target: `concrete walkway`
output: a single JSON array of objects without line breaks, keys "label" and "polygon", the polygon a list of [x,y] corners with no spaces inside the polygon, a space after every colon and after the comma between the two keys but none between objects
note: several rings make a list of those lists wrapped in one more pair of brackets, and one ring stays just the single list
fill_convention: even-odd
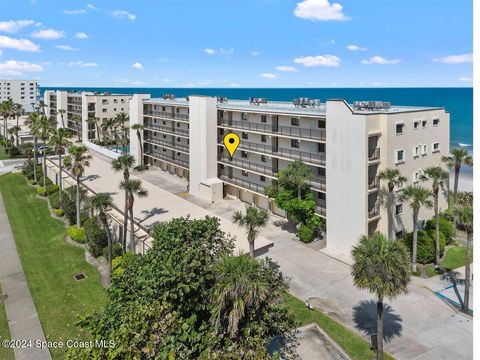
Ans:
[{"label": "concrete walkway", "polygon": [[16,340],[31,340],[31,345],[24,348],[15,348],[14,352],[16,360],[47,360],[51,359],[48,349],[40,349],[34,346],[35,340],[46,341],[40,321],[29,289],[18,253],[6,211],[1,194],[0,195],[0,252],[1,256],[0,267],[0,280],[4,294],[8,296],[4,301],[11,337]]}]

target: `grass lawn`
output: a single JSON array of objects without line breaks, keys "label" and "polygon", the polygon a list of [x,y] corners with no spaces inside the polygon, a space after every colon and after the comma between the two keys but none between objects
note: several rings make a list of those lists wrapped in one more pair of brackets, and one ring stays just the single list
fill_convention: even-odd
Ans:
[{"label": "grass lawn", "polygon": [[[0,191],[3,197],[23,267],[46,337],[48,341],[65,341],[69,339],[85,339],[89,337],[80,327],[75,325],[79,315],[84,315],[96,310],[100,310],[105,300],[105,292],[100,283],[100,277],[98,271],[86,262],[84,256],[84,250],[66,243],[63,238],[65,230],[63,223],[51,217],[46,202],[35,197],[36,191],[27,185],[25,179],[20,174],[7,174],[0,177]],[[65,349],[52,350],[53,359],[65,359]],[[86,273],[87,279],[80,281],[75,281],[73,276],[81,272]]]},{"label": "grass lawn", "polygon": [[[375,358],[375,354],[370,348],[370,344],[366,340],[316,309],[310,310],[305,306],[304,302],[287,293],[285,299],[286,303],[300,325],[304,325],[315,322],[335,341],[343,348],[346,353],[356,360],[369,360]],[[390,355],[385,353],[385,359],[395,359]]]},{"label": "grass lawn", "polygon": [[[11,338],[9,330],[8,323],[4,303],[0,301],[0,342],[5,339],[10,340]],[[14,356],[13,349],[4,347],[0,345],[0,359],[9,360],[14,360]],[[2,293],[1,286],[0,287],[0,294]]]},{"label": "grass lawn", "polygon": [[[457,247],[452,247],[448,249],[446,254],[443,260],[442,259],[441,265],[446,271],[450,271],[456,269],[465,265],[466,249],[464,246],[455,246]],[[434,268],[434,264],[428,264],[425,269],[427,277],[431,277],[439,274]],[[473,261],[473,250],[471,260]]]},{"label": "grass lawn", "polygon": [[5,151],[3,147],[0,147],[0,160],[9,159],[9,157],[5,152]]}]

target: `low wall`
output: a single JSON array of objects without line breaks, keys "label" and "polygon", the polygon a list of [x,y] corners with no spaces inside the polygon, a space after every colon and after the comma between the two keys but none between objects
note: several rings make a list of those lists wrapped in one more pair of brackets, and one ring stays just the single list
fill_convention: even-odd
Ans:
[{"label": "low wall", "polygon": [[112,159],[117,159],[121,154],[108,149],[108,148],[101,146],[98,145],[88,141],[84,141],[83,143],[89,148],[96,151],[105,156]]}]

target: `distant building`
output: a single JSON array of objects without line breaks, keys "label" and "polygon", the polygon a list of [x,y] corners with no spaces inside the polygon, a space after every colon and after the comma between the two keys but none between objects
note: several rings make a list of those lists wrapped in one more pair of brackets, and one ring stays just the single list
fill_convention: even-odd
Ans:
[{"label": "distant building", "polygon": [[35,111],[35,107],[39,96],[39,85],[36,80],[6,80],[0,79],[0,101],[4,101],[10,99],[15,103],[21,104],[26,112],[30,112]]},{"label": "distant building", "polygon": [[[379,231],[389,234],[388,223],[394,224],[392,231],[399,235],[412,230],[412,213],[407,204],[395,204],[394,217],[389,223],[387,212],[381,201],[381,185],[378,178],[379,173],[386,168],[398,168],[407,179],[407,183],[394,190],[400,193],[405,185],[419,183],[422,170],[428,166],[441,165],[441,156],[449,154],[449,115],[444,108],[393,106],[387,103],[370,101],[349,104],[343,100],[329,100],[325,103],[300,98],[292,102],[269,102],[265,99],[252,99],[245,101],[199,96],[178,99],[171,95],[156,100],[145,94],[134,94],[130,108],[130,122],[144,124],[143,143],[139,143],[132,129],[130,137],[130,151],[139,162],[142,147],[144,152],[144,162],[188,179],[190,193],[211,201],[216,201],[228,194],[282,216],[286,215],[265,193],[265,187],[278,182],[277,173],[297,158],[310,167],[314,175],[310,187],[316,203],[316,214],[326,220],[326,247],[347,254],[362,235]],[[235,132],[242,139],[239,147],[231,160],[222,142],[224,135]],[[434,212],[430,209],[422,209],[419,216],[421,221],[431,218]],[[441,211],[447,208],[447,200],[442,196],[439,203]]]}]

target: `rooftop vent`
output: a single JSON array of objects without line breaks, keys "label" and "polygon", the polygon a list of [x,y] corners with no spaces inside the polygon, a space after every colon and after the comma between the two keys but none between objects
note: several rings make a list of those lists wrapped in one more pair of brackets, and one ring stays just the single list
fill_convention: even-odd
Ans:
[{"label": "rooftop vent", "polygon": [[389,110],[391,107],[391,103],[389,102],[375,101],[354,101],[353,106],[355,110],[372,110],[370,111],[377,110]]},{"label": "rooftop vent", "polygon": [[250,97],[249,99],[250,105],[254,105],[267,104],[268,100],[267,98],[262,98]]},{"label": "rooftop vent", "polygon": [[321,104],[321,103],[320,99],[299,98],[298,98],[297,98],[293,100],[293,105],[296,107],[308,108],[306,107],[314,108],[319,108]]},{"label": "rooftop vent", "polygon": [[173,94],[164,94],[163,97],[164,100],[173,100],[175,99],[175,95]]}]

